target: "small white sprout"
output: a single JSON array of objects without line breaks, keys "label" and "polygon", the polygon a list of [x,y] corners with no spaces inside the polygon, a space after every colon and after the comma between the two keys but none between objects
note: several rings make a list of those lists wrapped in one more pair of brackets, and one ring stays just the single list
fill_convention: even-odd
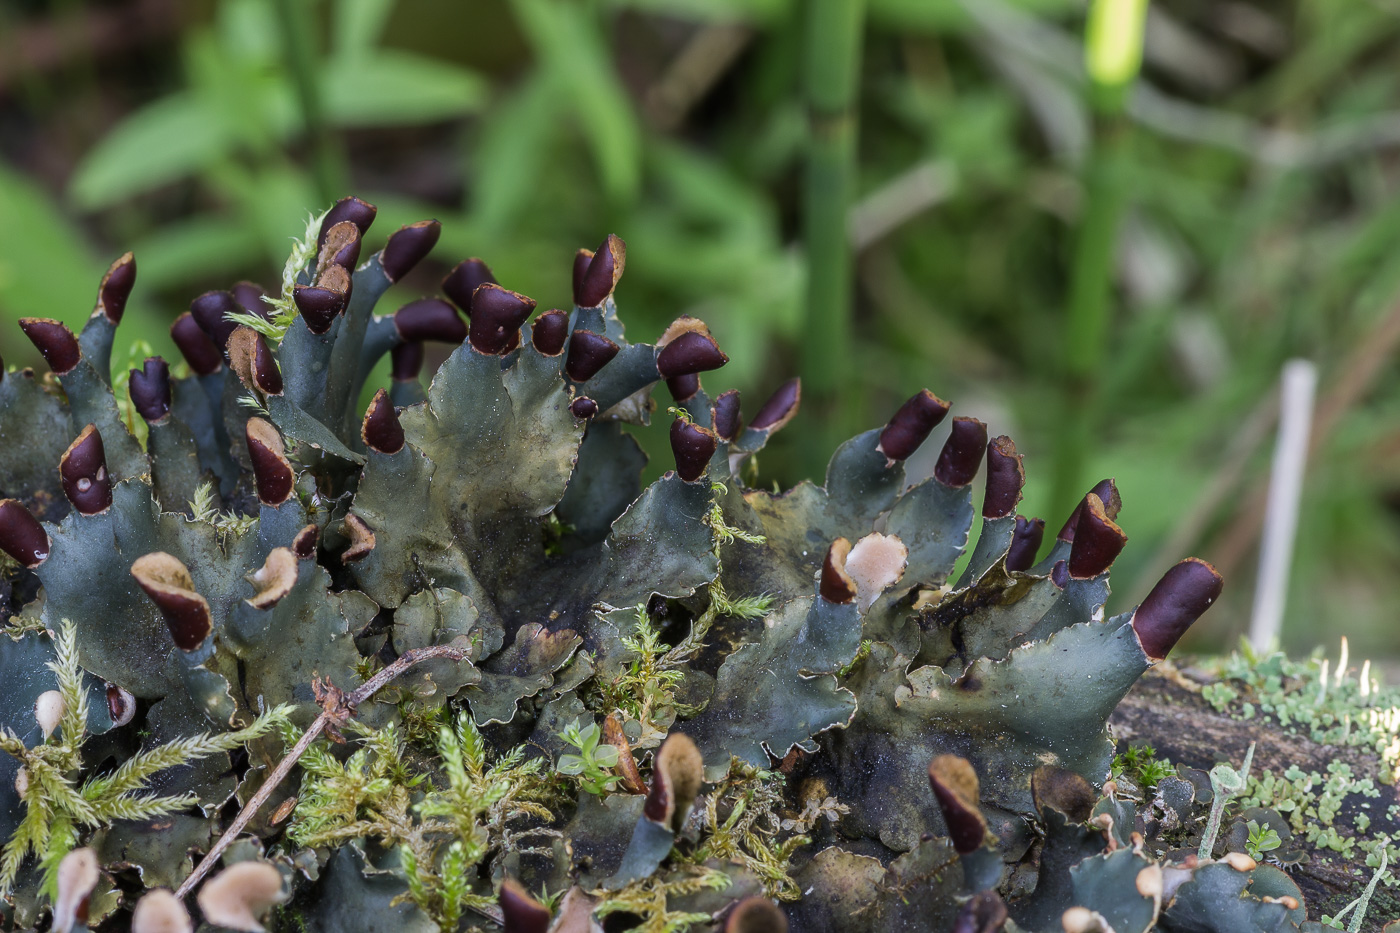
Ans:
[{"label": "small white sprout", "polygon": [[43,693],[36,700],[34,706],[34,714],[46,740],[51,737],[53,733],[58,727],[66,710],[66,705],[61,694],[56,690],[51,690]]}]

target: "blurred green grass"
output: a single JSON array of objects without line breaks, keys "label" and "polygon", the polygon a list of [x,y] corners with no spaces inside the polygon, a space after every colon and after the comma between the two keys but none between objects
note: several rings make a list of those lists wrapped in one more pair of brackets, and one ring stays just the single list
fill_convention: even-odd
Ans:
[{"label": "blurred green grass", "polygon": [[[1307,481],[1284,640],[1297,651],[1348,633],[1355,651],[1400,656],[1394,609],[1400,599],[1400,390],[1394,365],[1400,285],[1400,77],[1391,66],[1400,36],[1400,5],[1387,0],[1158,0],[1149,9],[1144,72],[1117,119],[1110,171],[1124,208],[1109,257],[1107,346],[1086,411],[1065,408],[1066,311],[1079,227],[1095,196],[1084,180],[1102,149],[1105,123],[1082,69],[1085,4],[1074,0],[869,0],[863,6],[854,207],[848,235],[854,274],[839,405],[797,419],[762,462],[765,482],[821,474],[812,450],[832,435],[876,424],[924,385],[1014,438],[1027,459],[1026,514],[1044,515],[1051,530],[1056,441],[1083,418],[1082,489],[1104,474],[1118,477],[1130,543],[1115,571],[1115,609],[1130,606],[1179,548],[1223,563],[1227,595],[1196,636],[1196,647],[1230,645],[1248,617],[1259,521],[1251,506],[1267,485],[1270,402],[1283,361],[1302,355],[1320,364],[1326,417]],[[681,312],[705,318],[734,361],[706,386],[742,389],[749,410],[802,365],[809,304],[803,173],[811,148],[804,71],[808,0],[492,0],[320,0],[293,36],[281,0],[4,1],[0,8],[0,353],[9,365],[39,365],[13,323],[24,314],[83,320],[106,260],[134,249],[141,274],[121,340],[172,353],[165,327],[194,295],[247,277],[270,285],[307,211],[338,183],[381,206],[376,234],[429,215],[445,222],[435,261],[385,299],[391,305],[429,291],[455,260],[483,256],[501,281],[550,307],[568,304],[571,253],[616,231],[630,247],[619,303],[633,333],[650,338]],[[670,461],[660,431],[644,439],[658,471]],[[114,39],[129,12],[151,14]]]}]

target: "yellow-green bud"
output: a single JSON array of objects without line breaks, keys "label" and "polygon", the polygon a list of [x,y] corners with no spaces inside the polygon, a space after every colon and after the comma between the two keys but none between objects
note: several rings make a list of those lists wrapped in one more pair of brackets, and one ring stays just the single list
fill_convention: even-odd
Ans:
[{"label": "yellow-green bud", "polygon": [[1096,84],[1109,87],[1121,87],[1133,81],[1139,72],[1142,60],[1145,22],[1148,0],[1094,0],[1090,9],[1087,25],[1085,51],[1087,72]]}]

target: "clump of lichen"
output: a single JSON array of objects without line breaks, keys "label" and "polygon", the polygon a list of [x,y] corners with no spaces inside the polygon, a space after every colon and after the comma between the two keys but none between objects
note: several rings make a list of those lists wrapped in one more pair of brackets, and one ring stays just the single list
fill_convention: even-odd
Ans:
[{"label": "clump of lichen", "polygon": [[[210,923],[253,930],[276,904],[275,925],[351,929],[372,914],[414,933],[492,922],[512,933],[591,928],[777,930],[943,929],[994,931],[1312,930],[1296,884],[1237,849],[1274,851],[1261,822],[1240,843],[1214,838],[1226,799],[1246,791],[1243,772],[1212,772],[1218,805],[1201,831],[1205,794],[1146,751],[1115,754],[1105,724],[1118,702],[1219,596],[1221,577],[1203,560],[1183,560],[1134,611],[1106,618],[1110,568],[1126,542],[1112,480],[1093,488],[1046,548],[1043,521],[1016,513],[1026,475],[1013,442],[972,418],[954,417],[931,472],[906,468],[952,408],[927,389],[834,452],[823,483],[764,489],[755,457],[800,408],[796,379],[746,414],[737,391],[708,396],[700,378],[728,361],[704,322],[683,315],[651,343],[629,341],[615,303],[627,249],[615,235],[574,257],[572,309],[537,312],[535,300],[501,286],[481,259],[459,262],[432,296],[378,316],[373,309],[436,245],[435,220],[403,226],[361,263],[375,207],[349,197],[307,224],[273,296],[248,283],[197,297],[170,330],[184,363],[152,358],[113,379],[112,346],[137,269],[129,253],[112,265],[81,334],[47,318],[21,322],[53,373],[3,372],[0,391],[0,535],[11,637],[0,638],[1,720],[0,831],[10,842],[2,883],[9,924],[131,922],[137,933],[190,928],[189,893]],[[56,747],[44,729],[45,662],[57,655],[74,710],[80,678],[102,746],[89,757],[70,721]],[[633,434],[649,427],[664,382],[674,468],[644,487],[645,458]],[[426,340],[454,347],[427,385],[419,378]],[[1201,832],[1199,857],[1160,848]],[[367,388],[383,356],[393,364],[388,387]]]}]

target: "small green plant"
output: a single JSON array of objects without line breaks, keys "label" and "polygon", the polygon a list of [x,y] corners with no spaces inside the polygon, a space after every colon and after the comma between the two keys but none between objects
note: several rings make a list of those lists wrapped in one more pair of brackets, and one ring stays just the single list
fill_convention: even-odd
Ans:
[{"label": "small green plant", "polygon": [[1201,691],[1202,698],[1206,700],[1215,709],[1220,712],[1226,711],[1234,700],[1238,699],[1239,695],[1238,691],[1223,683],[1212,683],[1204,686]]},{"label": "small green plant", "polygon": [[139,366],[141,361],[155,355],[155,350],[147,340],[136,340],[131,343],[126,354],[126,364],[116,367],[112,382],[113,394],[123,422],[131,433],[136,437],[143,447],[147,445],[148,427],[135,408],[130,397],[129,378],[133,367]]},{"label": "small green plant", "polygon": [[1246,844],[1247,854],[1257,860],[1261,859],[1264,853],[1278,849],[1282,842],[1278,834],[1274,829],[1260,825],[1256,820],[1250,820],[1246,823],[1249,835]]},{"label": "small green plant", "polygon": [[[1361,858],[1374,869],[1384,851],[1393,863],[1400,850],[1385,833],[1370,833],[1375,807],[1384,794],[1383,785],[1395,781],[1400,755],[1400,742],[1394,738],[1400,719],[1400,693],[1364,678],[1335,673],[1329,659],[1318,655],[1292,662],[1279,652],[1252,653],[1242,646],[1233,656],[1219,660],[1216,670],[1222,681],[1202,688],[1202,694],[1217,710],[1237,719],[1247,719],[1246,695],[1256,704],[1260,715],[1286,732],[1320,744],[1370,751],[1378,759],[1375,773],[1358,772],[1345,760],[1333,760],[1322,770],[1306,771],[1294,764],[1277,774],[1266,770],[1250,778],[1249,785],[1237,802],[1241,808],[1266,807],[1286,818],[1294,836],[1320,852],[1331,851],[1344,859]],[[1343,801],[1361,798],[1359,809],[1343,808]],[[1345,670],[1345,651],[1337,666]]]},{"label": "small green plant", "polygon": [[[343,761],[331,753],[328,742],[314,743],[302,757],[301,764],[305,775],[294,821],[288,834],[296,842],[307,847],[325,847],[352,838],[375,838],[387,844],[401,843],[415,836],[410,810],[412,793],[423,782],[423,776],[412,773],[404,759],[404,747],[394,723],[376,731],[351,720],[345,728],[360,735],[362,746]],[[284,740],[290,748],[299,736],[292,727],[284,728]]]},{"label": "small green plant", "polygon": [[562,553],[562,540],[568,535],[576,531],[575,527],[560,520],[556,514],[551,513],[547,518],[542,530],[544,541],[544,548],[547,555],[554,556]]},{"label": "small green plant", "polygon": [[1125,775],[1136,783],[1146,792],[1152,792],[1161,780],[1176,775],[1176,769],[1168,759],[1157,757],[1155,748],[1150,745],[1128,746],[1125,751],[1114,758],[1112,765],[1112,773],[1115,778]]},{"label": "small green plant", "polygon": [[524,749],[517,747],[489,764],[486,743],[469,714],[458,714],[454,726],[445,724],[440,728],[437,749],[449,786],[429,792],[415,807],[424,833],[439,833],[446,829],[454,838],[439,858],[416,858],[412,846],[401,848],[411,899],[444,929],[455,929],[464,909],[494,902],[495,898],[467,891],[467,867],[478,864],[493,852],[505,849],[523,854],[547,854],[549,850],[531,843],[559,835],[556,831],[537,826],[519,827],[520,820],[549,821],[554,817],[549,804],[557,802],[548,781],[542,774],[544,759],[524,760]]},{"label": "small green plant", "polygon": [[560,756],[556,766],[557,773],[578,778],[579,786],[589,793],[599,796],[604,796],[612,791],[620,780],[619,776],[608,772],[617,765],[619,757],[617,748],[608,743],[600,745],[601,731],[597,724],[591,722],[581,728],[577,718],[560,733],[561,738],[570,745],[578,750],[578,754],[565,754]]},{"label": "small green plant", "polygon": [[[633,610],[634,627],[632,634],[621,636],[619,640],[630,656],[630,660],[610,677],[599,678],[597,684],[598,700],[595,707],[619,714],[631,738],[631,744],[638,748],[653,748],[662,741],[678,716],[693,711],[676,700],[676,692],[684,676],[684,666],[699,650],[718,610],[712,602],[711,608],[694,621],[687,636],[674,646],[665,645],[643,604]],[[740,611],[752,611],[752,607],[725,604]]]}]

